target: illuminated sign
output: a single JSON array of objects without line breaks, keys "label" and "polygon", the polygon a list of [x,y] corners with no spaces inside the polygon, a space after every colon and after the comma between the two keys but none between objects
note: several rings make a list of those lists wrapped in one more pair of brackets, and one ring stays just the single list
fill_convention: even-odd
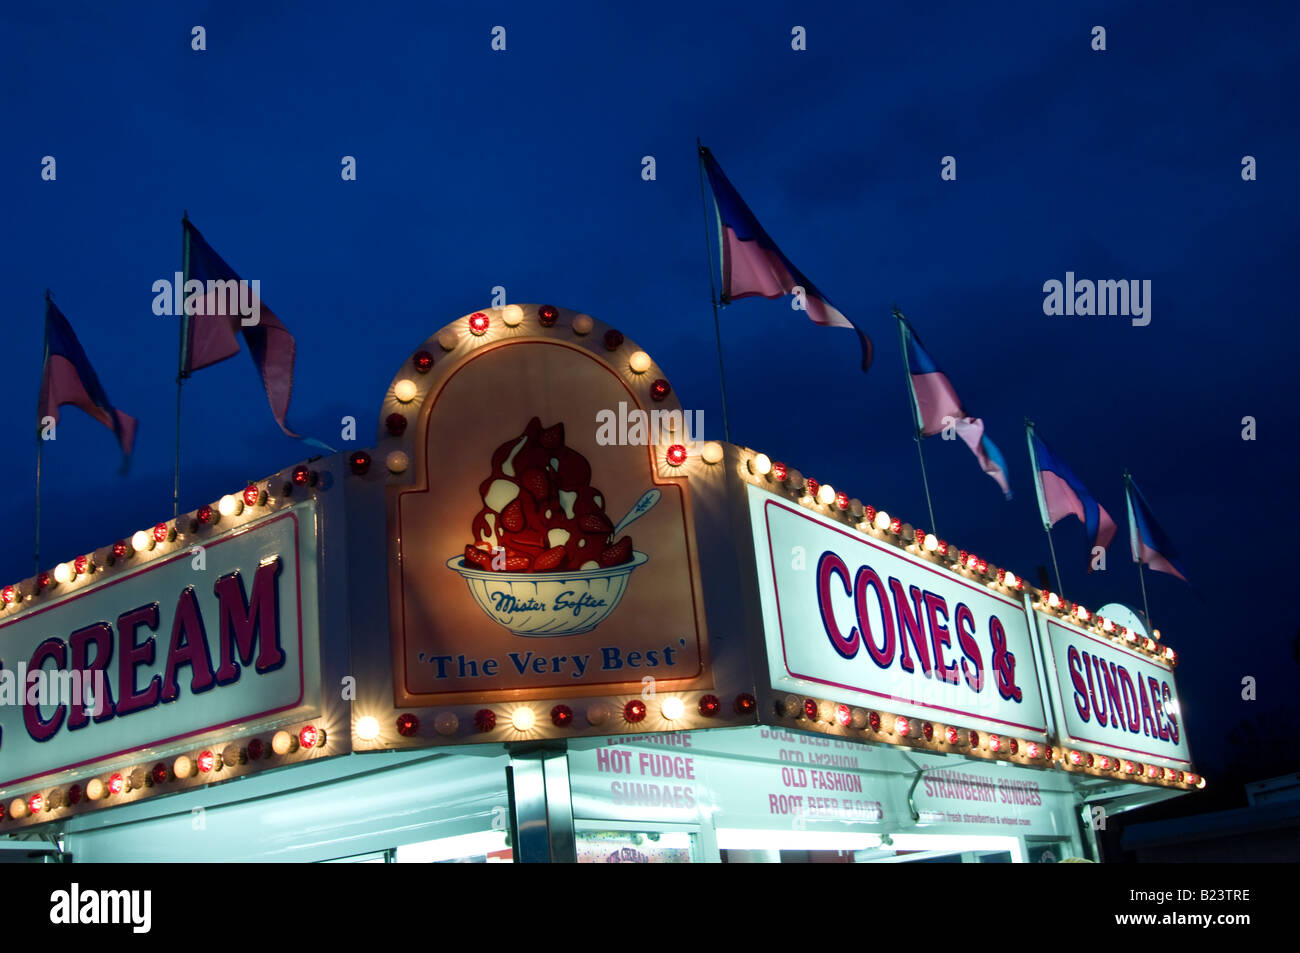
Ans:
[{"label": "illuminated sign", "polygon": [[240,530],[159,557],[0,623],[0,789],[68,769],[81,773],[97,765],[143,749],[173,750],[210,731],[286,719],[318,703],[320,676],[316,647],[315,505],[309,501]]},{"label": "illuminated sign", "polygon": [[396,704],[406,706],[642,692],[644,678],[653,678],[658,692],[712,685],[706,678],[708,658],[688,480],[665,472],[663,447],[603,440],[600,412],[638,398],[625,381],[586,349],[554,341],[520,340],[480,348],[432,385],[414,426],[411,481],[389,485],[391,623]]},{"label": "illuminated sign", "polygon": [[1192,766],[1171,668],[1059,620],[1039,616],[1038,622],[1044,638],[1051,684],[1061,718],[1062,742],[1080,749],[1187,771]]},{"label": "illuminated sign", "polygon": [[771,684],[774,689],[809,694],[993,732],[1045,734],[1047,729],[1025,609],[1020,602],[933,566],[754,487],[747,487]]}]

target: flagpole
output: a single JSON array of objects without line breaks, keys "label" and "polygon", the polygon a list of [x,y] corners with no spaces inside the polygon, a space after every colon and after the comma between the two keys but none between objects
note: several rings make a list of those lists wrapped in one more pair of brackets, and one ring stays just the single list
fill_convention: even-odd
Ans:
[{"label": "flagpole", "polygon": [[[36,477],[35,511],[34,568],[34,575],[40,575],[40,524],[41,502],[41,477],[43,450],[42,428],[40,400],[38,395]],[[45,291],[45,315],[43,345],[42,381],[43,387],[49,350],[48,337],[49,310],[51,303],[51,295],[48,287]]]},{"label": "flagpole", "polygon": [[724,368],[717,295],[714,278],[712,255],[712,240],[710,234],[703,158],[705,150],[697,136],[697,159],[699,166],[703,217],[705,226],[706,248],[709,264],[710,289],[718,357],[724,428],[724,439],[730,443]]},{"label": "flagpole", "polygon": [[1061,577],[1053,542],[1051,524],[1048,518],[1041,482],[1041,472],[1039,468],[1033,443],[1034,425],[1029,419],[1025,418],[1028,447],[1043,525],[1047,536],[1054,571],[1056,579],[1056,594],[1063,597]]},{"label": "flagpole", "polygon": [[[1124,475],[1130,532],[1131,550],[1132,548],[1132,536],[1134,529],[1135,508],[1132,500],[1133,487],[1130,473],[1126,468]],[[1144,576],[1144,563],[1139,552],[1134,554],[1138,566],[1140,586],[1143,600],[1143,609],[1148,627],[1152,627]]]},{"label": "flagpole", "polygon": [[189,326],[189,322],[185,307],[185,291],[184,286],[188,279],[190,267],[190,248],[187,210],[184,210],[182,222],[182,285],[179,296],[181,304],[176,402],[176,421],[173,500],[173,517],[178,516],[179,496],[180,451],[181,429],[181,404],[182,386],[186,376],[186,360]]},{"label": "flagpole", "polygon": [[930,532],[938,534],[931,497],[926,466],[923,453],[921,427],[919,423],[920,414],[911,380],[910,360],[908,356],[906,319],[896,305],[893,309],[893,315],[898,319],[902,354],[910,406],[912,410],[913,432],[919,458],[930,521]]}]

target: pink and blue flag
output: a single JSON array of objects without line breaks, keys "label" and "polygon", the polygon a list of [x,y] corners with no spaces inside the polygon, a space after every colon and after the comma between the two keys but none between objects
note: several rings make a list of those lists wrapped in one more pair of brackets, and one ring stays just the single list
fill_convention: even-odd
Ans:
[{"label": "pink and blue flag", "polygon": [[184,222],[188,267],[185,279],[203,282],[205,291],[201,299],[201,312],[190,316],[182,372],[184,376],[234,355],[240,350],[238,335],[242,334],[261,379],[275,420],[288,436],[299,438],[287,425],[286,418],[292,390],[295,356],[295,339],[274,313],[245,285],[243,295],[249,306],[249,316],[257,314],[257,323],[245,325],[243,316],[229,306],[232,300],[240,300],[240,292],[231,293],[229,282],[241,283],[240,277],[209,245],[198,230],[186,218]]},{"label": "pink and blue flag", "polygon": [[1034,462],[1039,507],[1045,527],[1049,528],[1064,517],[1073,515],[1083,523],[1092,546],[1108,547],[1115,536],[1116,524],[1107,512],[1088,491],[1082,482],[1056,455],[1052,453],[1031,426],[1027,428],[1031,457]]},{"label": "pink and blue flag", "polygon": [[1145,563],[1151,570],[1171,574],[1189,583],[1185,569],[1170,540],[1155,520],[1147,503],[1131,477],[1126,477],[1126,487],[1131,549],[1134,562]]},{"label": "pink and blue flag", "polygon": [[60,406],[69,404],[77,407],[113,431],[124,454],[129,456],[132,451],[137,424],[135,419],[114,407],[69,323],[52,301],[46,298],[45,354],[42,381],[38,402],[38,417],[58,419]]},{"label": "pink and blue flag", "polygon": [[941,433],[950,425],[974,454],[982,469],[996,481],[1007,500],[1012,498],[1004,458],[998,449],[986,435],[983,421],[966,413],[950,381],[923,346],[909,322],[900,313],[899,318],[904,344],[904,355],[912,392],[917,432],[922,436],[932,436]]},{"label": "pink and blue flag", "polygon": [[823,326],[849,328],[856,332],[861,343],[863,372],[869,368],[873,357],[873,345],[871,339],[835,307],[778,248],[728,180],[710,151],[701,145],[700,156],[711,187],[719,225],[722,273],[722,303],[749,296],[777,298],[802,290],[806,313],[813,322]]}]

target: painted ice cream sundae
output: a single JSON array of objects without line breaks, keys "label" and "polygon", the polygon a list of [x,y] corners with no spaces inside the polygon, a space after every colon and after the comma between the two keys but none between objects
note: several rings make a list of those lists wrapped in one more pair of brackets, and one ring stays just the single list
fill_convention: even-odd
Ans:
[{"label": "painted ice cream sundae", "polygon": [[491,456],[491,474],[479,485],[483,505],[472,521],[473,542],[447,564],[465,579],[474,598],[489,617],[521,636],[561,636],[590,631],[611,613],[624,594],[633,569],[647,561],[646,554],[634,551],[631,537],[619,534],[627,525],[647,512],[659,499],[659,490],[649,490],[617,525],[606,515],[604,494],[591,484],[591,465],[581,453],[565,445],[563,423],[546,427],[534,416],[521,434],[500,445]]}]

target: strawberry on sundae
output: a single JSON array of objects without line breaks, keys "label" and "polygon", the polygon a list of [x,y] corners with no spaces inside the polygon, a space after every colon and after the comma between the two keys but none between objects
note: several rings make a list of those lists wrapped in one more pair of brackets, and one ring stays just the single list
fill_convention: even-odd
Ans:
[{"label": "strawberry on sundae", "polygon": [[478,488],[484,505],[472,522],[475,543],[465,546],[465,564],[510,573],[571,571],[613,567],[631,561],[633,552],[631,537],[625,536],[613,541],[614,525],[606,514],[603,494],[591,485],[592,467],[581,453],[565,446],[563,423],[544,428],[536,416],[529,421],[522,435],[501,444],[491,456],[492,473]]}]

